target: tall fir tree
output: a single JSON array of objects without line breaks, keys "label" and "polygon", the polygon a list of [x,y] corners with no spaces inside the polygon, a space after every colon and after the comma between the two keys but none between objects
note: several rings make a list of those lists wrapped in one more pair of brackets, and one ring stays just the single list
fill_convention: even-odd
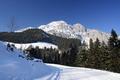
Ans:
[{"label": "tall fir tree", "polygon": [[111,33],[111,37],[109,39],[108,44],[110,57],[109,64],[109,66],[108,66],[111,71],[120,72],[120,66],[119,68],[120,64],[119,60],[120,60],[119,46],[118,44],[119,42],[117,32],[116,34],[115,30],[112,29]]},{"label": "tall fir tree", "polygon": [[111,49],[117,46],[118,36],[116,32],[114,32],[116,31],[112,29],[110,39],[109,37],[108,45],[110,48]]}]

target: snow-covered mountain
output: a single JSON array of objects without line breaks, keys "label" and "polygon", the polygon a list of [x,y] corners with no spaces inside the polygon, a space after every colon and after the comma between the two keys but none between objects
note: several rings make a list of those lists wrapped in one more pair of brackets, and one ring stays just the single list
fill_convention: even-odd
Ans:
[{"label": "snow-covered mountain", "polygon": [[[73,34],[72,30],[72,26],[67,24],[66,22],[62,21],[54,21],[46,25],[42,25],[39,27],[37,28],[41,29],[46,32],[50,34],[51,34],[62,37],[69,38],[75,38],[77,37]],[[71,26],[71,27],[70,28],[70,26]]]},{"label": "snow-covered mountain", "polygon": [[50,34],[51,34],[62,37],[71,38],[75,38],[82,39],[80,40],[87,42],[85,43],[89,43],[89,40],[90,38],[94,40],[92,41],[95,41],[97,37],[101,42],[104,41],[106,43],[107,42],[110,35],[107,33],[102,32],[94,29],[87,29],[86,27],[79,23],[71,25],[68,24],[64,21],[54,21],[50,23],[45,25],[41,25],[41,26],[37,28],[41,29],[46,32]]},{"label": "snow-covered mountain", "polygon": [[[45,25],[40,25],[42,26],[37,27],[37,29],[41,29],[47,33],[50,34],[61,37],[68,38],[73,38],[82,39],[80,40],[85,41],[89,46],[89,40],[92,39],[94,40],[92,41],[95,41],[97,37],[100,41],[100,42],[104,41],[106,44],[108,41],[109,36],[110,38],[110,34],[104,32],[98,31],[100,30],[90,29],[86,28],[85,26],[79,23],[78,23],[71,25],[67,23],[64,21],[54,21],[52,22],[51,22]],[[33,27],[27,27],[29,28],[25,28],[20,30],[14,31],[17,32],[21,32],[25,31],[29,29],[36,29]]]}]

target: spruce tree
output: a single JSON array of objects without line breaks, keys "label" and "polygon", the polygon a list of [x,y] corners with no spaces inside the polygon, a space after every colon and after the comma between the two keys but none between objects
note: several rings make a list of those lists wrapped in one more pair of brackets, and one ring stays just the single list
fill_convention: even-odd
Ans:
[{"label": "spruce tree", "polygon": [[109,63],[109,67],[108,65],[110,71],[120,72],[120,66],[119,68],[120,64],[119,59],[120,61],[119,47],[118,42],[119,44],[118,36],[116,32],[112,29],[111,34],[111,38],[110,36],[108,44],[110,57]]},{"label": "spruce tree", "polygon": [[78,53],[75,61],[75,66],[84,67],[86,67],[88,58],[88,52],[85,48],[81,48]]},{"label": "spruce tree", "polygon": [[95,57],[94,50],[95,52],[94,48],[94,44],[92,39],[90,39],[89,44],[90,47],[89,50],[88,58],[86,67],[89,67],[94,68],[95,66]]},{"label": "spruce tree", "polygon": [[72,66],[73,66],[76,59],[77,53],[78,53],[78,49],[77,45],[72,43],[70,46],[70,50],[68,54],[69,54],[69,63],[68,64]]},{"label": "spruce tree", "polygon": [[112,29],[110,38],[109,39],[108,44],[110,49],[112,49],[116,47],[117,46],[118,36],[116,32],[114,32],[116,31]]}]

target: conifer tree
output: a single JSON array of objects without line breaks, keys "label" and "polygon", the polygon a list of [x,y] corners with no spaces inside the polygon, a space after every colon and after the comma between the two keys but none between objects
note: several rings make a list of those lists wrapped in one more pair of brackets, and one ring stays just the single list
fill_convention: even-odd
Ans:
[{"label": "conifer tree", "polygon": [[111,49],[117,46],[118,36],[116,32],[114,32],[116,31],[112,29],[110,38],[109,39],[108,46],[109,44],[110,49]]},{"label": "conifer tree", "polygon": [[88,52],[85,48],[81,48],[77,54],[77,56],[75,62],[75,66],[84,67],[86,67],[88,60],[87,62],[88,58]]},{"label": "conifer tree", "polygon": [[111,71],[120,72],[120,70],[119,65],[120,67],[119,59],[120,61],[119,47],[118,42],[119,44],[118,36],[116,32],[112,29],[111,34],[111,36],[108,43],[109,51],[110,57],[109,64],[108,68],[109,67]]}]

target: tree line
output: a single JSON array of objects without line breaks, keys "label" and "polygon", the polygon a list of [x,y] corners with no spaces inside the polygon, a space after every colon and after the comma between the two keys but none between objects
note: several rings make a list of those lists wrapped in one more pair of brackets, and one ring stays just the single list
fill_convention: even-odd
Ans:
[{"label": "tree line", "polygon": [[[74,64],[70,64],[75,62],[75,61],[78,50],[77,47],[78,49],[78,44],[74,43],[74,39],[73,41],[69,40],[68,41],[67,43],[63,43],[64,41],[64,39],[62,43],[61,41],[61,46],[58,47],[61,48],[61,51],[57,49],[53,49],[52,47],[50,48],[46,48],[46,47],[43,49],[38,48],[40,47],[33,48],[32,45],[27,49],[23,52],[27,55],[27,59],[30,59],[31,60],[35,58],[40,59],[44,60],[43,61],[43,62],[48,63],[53,63],[57,64],[70,65],[72,66]],[[63,45],[68,44],[65,46]],[[68,45],[69,43],[69,47]],[[61,47],[62,45],[62,49]]]},{"label": "tree line", "polygon": [[115,72],[120,72],[120,39],[119,41],[117,33],[113,30],[111,31],[111,35],[109,39],[107,44],[106,45],[103,41],[102,43],[98,40],[100,39],[96,39],[96,40],[94,43],[92,39],[90,39],[90,48],[88,50],[84,49],[84,48],[79,51],[77,55],[76,61],[75,62],[76,66],[79,66],[86,67],[99,69],[112,71]]},{"label": "tree line", "polygon": [[[45,48],[43,49],[39,49],[39,47],[33,48],[29,48],[31,49],[26,50],[28,55],[27,55],[29,59],[36,58],[41,59],[44,61],[42,62],[51,63],[60,64],[72,66],[83,67],[99,69],[112,71],[115,72],[120,72],[120,41],[117,34],[114,30],[111,31],[111,35],[109,39],[107,44],[103,42],[100,42],[98,37],[94,43],[92,39],[90,39],[89,44],[89,48],[85,48],[87,47],[85,43],[84,42],[82,43],[70,40],[63,42],[65,41],[61,39],[62,44],[59,44],[60,46],[59,50],[50,48],[50,49]],[[66,46],[67,44],[67,48]]]}]

